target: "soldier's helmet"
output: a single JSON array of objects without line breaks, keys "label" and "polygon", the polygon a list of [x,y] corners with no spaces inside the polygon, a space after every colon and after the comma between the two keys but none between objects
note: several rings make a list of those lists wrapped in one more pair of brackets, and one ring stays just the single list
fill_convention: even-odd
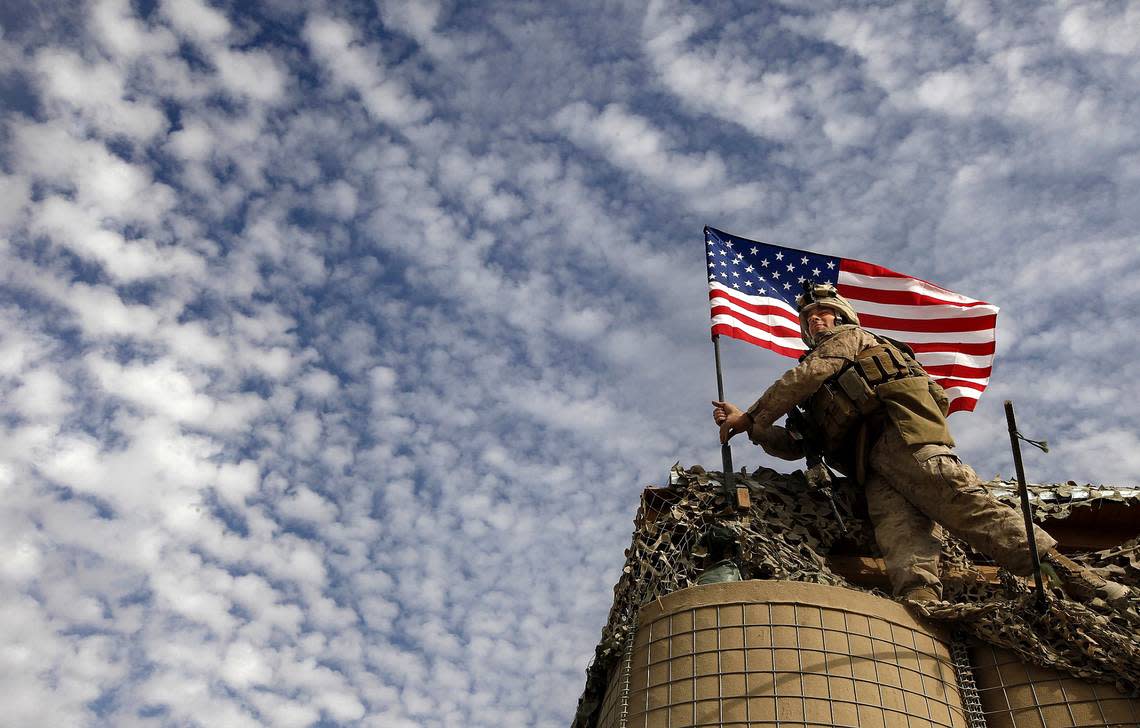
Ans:
[{"label": "soldier's helmet", "polygon": [[804,292],[796,300],[801,328],[801,336],[803,340],[809,347],[814,346],[813,337],[809,334],[808,323],[808,317],[811,311],[821,307],[825,307],[833,310],[839,319],[837,323],[858,325],[860,323],[857,313],[848,301],[840,295],[835,287],[831,284],[805,283]]}]

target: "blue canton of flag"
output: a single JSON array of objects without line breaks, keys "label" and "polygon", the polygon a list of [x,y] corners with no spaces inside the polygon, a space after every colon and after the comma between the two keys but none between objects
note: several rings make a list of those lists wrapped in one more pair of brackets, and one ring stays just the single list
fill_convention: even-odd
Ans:
[{"label": "blue canton of flag", "polygon": [[804,282],[837,284],[840,258],[734,237],[717,229],[705,227],[706,253],[710,283],[718,283],[750,296],[777,297],[795,310],[795,298],[802,293]]}]

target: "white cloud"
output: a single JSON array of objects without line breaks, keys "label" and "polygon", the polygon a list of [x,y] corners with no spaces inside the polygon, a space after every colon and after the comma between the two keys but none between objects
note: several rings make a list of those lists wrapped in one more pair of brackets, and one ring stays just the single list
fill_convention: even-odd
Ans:
[{"label": "white cloud", "polygon": [[293,493],[280,500],[278,504],[278,510],[288,518],[303,521],[307,521],[325,525],[329,525],[336,521],[337,511],[335,506],[309,489],[301,486]]},{"label": "white cloud", "polygon": [[643,29],[646,50],[663,84],[685,104],[732,120],[760,136],[785,139],[797,131],[796,95],[792,87],[793,79],[783,72],[765,72],[750,63],[733,48],[712,48],[703,52],[689,45],[692,37],[712,24],[711,17],[700,18],[694,11],[686,12],[669,0],[654,0],[649,5]]},{"label": "white cloud", "polygon": [[217,52],[214,58],[222,83],[233,92],[265,102],[276,102],[282,99],[288,80],[286,75],[272,55],[264,52],[251,51],[247,52],[222,49]]},{"label": "white cloud", "polygon": [[701,209],[717,211],[734,211],[762,204],[766,196],[764,188],[758,184],[731,184],[725,162],[719,155],[708,152],[685,152],[676,150],[674,145],[662,131],[652,126],[645,118],[630,112],[620,105],[612,104],[597,112],[587,104],[579,103],[564,107],[554,118],[554,125],[582,146],[599,150],[618,166],[643,176],[655,183],[693,200],[690,204]]},{"label": "white cloud", "polygon": [[216,43],[224,40],[231,31],[231,24],[224,14],[200,0],[164,0],[161,5],[163,14],[169,19],[177,30],[200,43]]},{"label": "white cloud", "polygon": [[431,113],[430,103],[416,97],[407,84],[388,69],[377,47],[360,41],[353,29],[348,23],[324,16],[314,15],[305,23],[304,36],[312,53],[337,84],[358,94],[362,103],[372,116],[381,121],[401,126],[419,122]]},{"label": "white cloud", "polygon": [[200,120],[190,119],[183,122],[182,128],[167,137],[167,144],[172,152],[185,161],[200,162],[206,161],[215,149],[216,141],[212,130]]},{"label": "white cloud", "polygon": [[91,213],[119,220],[136,220],[154,223],[174,204],[170,187],[154,181],[150,170],[125,161],[109,152],[104,144],[74,137],[59,123],[31,124],[18,122],[13,124],[15,160],[19,168],[30,172],[29,176],[56,185],[73,186],[77,192],[76,203]]},{"label": "white cloud", "polygon": [[51,99],[77,108],[85,119],[108,135],[120,134],[146,142],[166,128],[166,118],[155,105],[127,99],[122,70],[106,63],[87,64],[76,53],[45,50],[36,55],[36,68],[44,80],[44,90]]},{"label": "white cloud", "polygon": [[65,416],[71,408],[67,401],[71,394],[71,387],[55,372],[46,368],[39,368],[24,374],[21,383],[9,397],[9,402],[20,415],[34,419],[43,418],[55,421]]},{"label": "white cloud", "polygon": [[14,226],[21,220],[23,212],[30,201],[30,186],[28,180],[22,177],[0,174],[0,236]]},{"label": "white cloud", "polygon": [[177,49],[176,39],[164,28],[156,28],[149,26],[135,17],[127,0],[99,0],[91,5],[91,25],[97,37],[108,51],[129,60],[143,55],[171,53]]},{"label": "white cloud", "polygon": [[1058,28],[1058,38],[1069,47],[1082,52],[1096,52],[1122,56],[1134,55],[1140,47],[1140,9],[1131,3],[1126,4],[1115,13],[1107,3],[1082,3],[1068,8]]}]

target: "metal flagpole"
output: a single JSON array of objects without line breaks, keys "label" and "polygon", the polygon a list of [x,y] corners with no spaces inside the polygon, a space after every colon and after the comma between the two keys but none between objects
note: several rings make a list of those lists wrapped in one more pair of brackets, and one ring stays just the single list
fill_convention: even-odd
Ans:
[{"label": "metal flagpole", "polygon": [[[1018,440],[1023,437],[1017,429],[1012,400],[1006,400],[1004,405],[1013,454],[1016,475],[1018,482],[1022,511],[1025,523],[1027,539],[1033,570],[1037,595],[1037,606],[1040,611],[1044,611],[1046,604],[1046,596],[1044,590],[1041,571],[1041,563],[1034,534],[1032,516],[1020,447]],[[1044,451],[1048,452],[1046,443],[1027,440]]]},{"label": "metal flagpole", "polygon": [[[738,509],[746,509],[750,507],[750,496],[746,486],[735,486],[732,459],[731,446],[728,442],[721,444],[722,466],[724,477],[723,485],[726,495],[733,498]],[[725,401],[723,378],[720,359],[719,334],[713,334],[712,339],[714,347],[714,353],[717,383],[718,401]]]}]

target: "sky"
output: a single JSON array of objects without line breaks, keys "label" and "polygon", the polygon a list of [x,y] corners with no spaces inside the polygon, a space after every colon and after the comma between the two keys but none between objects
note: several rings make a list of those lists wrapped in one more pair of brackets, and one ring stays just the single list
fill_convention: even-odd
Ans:
[{"label": "sky", "polygon": [[[1025,455],[1033,482],[1140,483],[1140,309],[1140,4],[1116,2],[602,2],[309,1],[97,0],[59,3],[7,0],[0,8],[0,713],[1,726],[568,726],[617,581],[642,487],[663,484],[673,462],[719,467],[702,228],[873,262],[1001,306],[994,375],[975,412],[950,416],[960,454],[985,478],[1013,473],[1001,402],[1014,399],[1021,429],[1053,450]],[[722,341],[727,397],[745,407],[793,361],[738,341]],[[736,466],[794,469],[740,440],[734,447]]]}]

